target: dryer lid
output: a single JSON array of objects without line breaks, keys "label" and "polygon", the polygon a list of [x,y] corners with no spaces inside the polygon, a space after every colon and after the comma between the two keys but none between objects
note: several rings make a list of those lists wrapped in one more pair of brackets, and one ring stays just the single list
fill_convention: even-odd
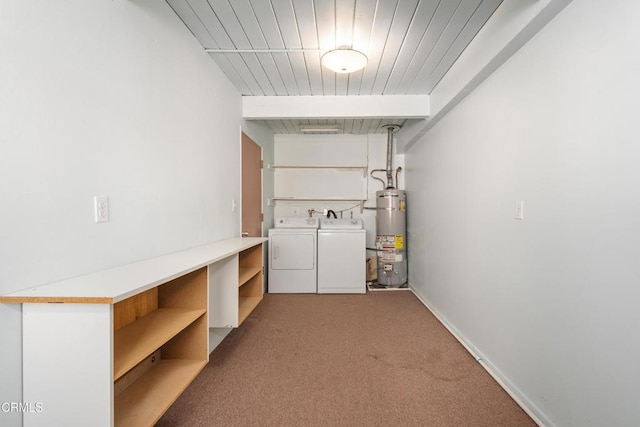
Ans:
[{"label": "dryer lid", "polygon": [[320,229],[330,230],[359,229],[363,229],[363,222],[361,218],[345,219],[327,219],[329,218],[320,220]]}]

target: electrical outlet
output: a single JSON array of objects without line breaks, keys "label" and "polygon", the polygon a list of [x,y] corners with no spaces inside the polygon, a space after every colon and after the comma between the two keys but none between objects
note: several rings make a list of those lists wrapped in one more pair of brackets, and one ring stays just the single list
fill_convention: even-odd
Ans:
[{"label": "electrical outlet", "polygon": [[105,222],[109,221],[109,200],[107,196],[94,196],[94,209],[95,221],[96,223]]}]

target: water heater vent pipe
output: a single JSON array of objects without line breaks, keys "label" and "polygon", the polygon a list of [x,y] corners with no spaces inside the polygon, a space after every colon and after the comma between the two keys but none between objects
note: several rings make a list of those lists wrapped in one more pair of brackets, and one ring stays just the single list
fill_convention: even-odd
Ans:
[{"label": "water heater vent pipe", "polygon": [[382,127],[387,129],[387,160],[386,167],[387,185],[386,189],[395,189],[393,178],[393,167],[392,163],[393,145],[393,132],[400,128],[398,125],[391,124],[385,125]]}]

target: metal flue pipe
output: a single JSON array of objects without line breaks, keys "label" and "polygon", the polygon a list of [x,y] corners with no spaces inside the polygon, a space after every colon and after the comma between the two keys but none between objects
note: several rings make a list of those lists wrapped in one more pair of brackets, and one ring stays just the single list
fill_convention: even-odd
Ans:
[{"label": "metal flue pipe", "polygon": [[399,126],[395,125],[386,125],[382,127],[387,129],[387,159],[386,167],[387,185],[386,189],[395,189],[393,178],[393,167],[392,163],[393,145],[393,134],[395,130],[399,129]]}]

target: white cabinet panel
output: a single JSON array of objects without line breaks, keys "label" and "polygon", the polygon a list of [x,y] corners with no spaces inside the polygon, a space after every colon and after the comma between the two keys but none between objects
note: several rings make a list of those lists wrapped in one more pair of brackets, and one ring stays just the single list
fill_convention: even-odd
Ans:
[{"label": "white cabinet panel", "polygon": [[112,306],[107,304],[44,304],[23,304],[23,364],[25,368],[23,374],[23,401],[34,408],[24,413],[24,426],[103,426],[111,426],[113,399],[112,340],[108,338],[113,336]]}]

